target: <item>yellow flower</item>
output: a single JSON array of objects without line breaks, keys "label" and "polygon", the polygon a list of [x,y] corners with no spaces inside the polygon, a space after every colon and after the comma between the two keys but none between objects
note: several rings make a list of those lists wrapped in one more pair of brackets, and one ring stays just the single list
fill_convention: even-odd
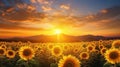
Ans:
[{"label": "yellow flower", "polygon": [[101,52],[98,50],[93,51],[98,54]]},{"label": "yellow flower", "polygon": [[87,47],[87,51],[90,52],[94,51],[95,49],[95,47],[91,45],[88,45]]},{"label": "yellow flower", "polygon": [[6,52],[6,56],[9,58],[14,58],[16,53],[15,51],[11,50],[7,50]]},{"label": "yellow flower", "polygon": [[117,49],[109,49],[111,50],[107,50],[105,54],[105,59],[109,62],[113,64],[118,63],[120,62],[120,51]]},{"label": "yellow flower", "polygon": [[20,58],[25,60],[29,60],[33,58],[35,54],[33,49],[31,47],[27,46],[24,46],[20,48],[19,53]]},{"label": "yellow flower", "polygon": [[112,45],[113,48],[120,48],[120,40],[117,40],[113,42]]},{"label": "yellow flower", "polygon": [[6,51],[5,49],[0,47],[0,56],[3,55],[5,55]]},{"label": "yellow flower", "polygon": [[103,56],[104,54],[105,53],[107,49],[106,48],[102,48],[100,51]]},{"label": "yellow flower", "polygon": [[47,46],[50,51],[53,47],[53,44],[48,44],[48,46]]},{"label": "yellow flower", "polygon": [[89,53],[85,52],[81,52],[83,53],[80,53],[80,59],[89,59]]},{"label": "yellow flower", "polygon": [[60,60],[58,64],[58,67],[80,67],[80,61],[78,60],[79,59],[73,56],[69,55],[68,56],[64,56],[63,59]]},{"label": "yellow flower", "polygon": [[70,47],[67,45],[65,45],[63,46],[64,50],[66,50]]},{"label": "yellow flower", "polygon": [[6,45],[4,45],[4,44],[0,46],[2,48],[6,49],[7,48]]},{"label": "yellow flower", "polygon": [[103,45],[99,45],[99,49],[101,49],[105,47]]},{"label": "yellow flower", "polygon": [[54,46],[52,49],[52,55],[57,57],[61,55],[62,55],[63,52],[61,47],[59,46]]},{"label": "yellow flower", "polygon": [[79,48],[75,48],[73,51],[74,53],[78,53],[79,52]]},{"label": "yellow flower", "polygon": [[42,48],[39,52],[42,54],[45,52]]}]

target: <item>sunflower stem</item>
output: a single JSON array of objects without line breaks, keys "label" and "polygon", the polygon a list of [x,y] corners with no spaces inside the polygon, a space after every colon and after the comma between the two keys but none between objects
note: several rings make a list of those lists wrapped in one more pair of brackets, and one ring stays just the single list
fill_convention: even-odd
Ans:
[{"label": "sunflower stem", "polygon": [[116,64],[116,62],[113,67],[117,67]]}]

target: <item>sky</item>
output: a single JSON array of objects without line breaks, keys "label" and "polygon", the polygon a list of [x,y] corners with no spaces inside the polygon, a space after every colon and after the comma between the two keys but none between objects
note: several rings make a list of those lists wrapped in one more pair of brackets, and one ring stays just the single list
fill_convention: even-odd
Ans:
[{"label": "sky", "polygon": [[59,29],[60,29],[63,34],[71,35],[75,36],[92,34],[91,35],[111,36],[120,36],[120,0],[0,0],[0,38],[19,37],[23,37],[39,35],[53,35],[55,34],[54,30]]}]

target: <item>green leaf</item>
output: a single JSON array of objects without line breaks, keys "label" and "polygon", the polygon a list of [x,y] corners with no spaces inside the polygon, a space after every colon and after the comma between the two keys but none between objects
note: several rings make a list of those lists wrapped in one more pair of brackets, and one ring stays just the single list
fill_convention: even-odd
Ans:
[{"label": "green leaf", "polygon": [[120,63],[119,63],[115,66],[120,67]]},{"label": "green leaf", "polygon": [[28,60],[30,61],[28,62],[30,66],[31,67],[39,67],[39,63],[36,63],[38,62],[33,59],[30,59],[32,60]]},{"label": "green leaf", "polygon": [[103,67],[110,67],[114,65],[110,64],[112,63],[106,62]]},{"label": "green leaf", "polygon": [[51,62],[50,67],[58,67],[58,64],[56,63],[52,63]]}]

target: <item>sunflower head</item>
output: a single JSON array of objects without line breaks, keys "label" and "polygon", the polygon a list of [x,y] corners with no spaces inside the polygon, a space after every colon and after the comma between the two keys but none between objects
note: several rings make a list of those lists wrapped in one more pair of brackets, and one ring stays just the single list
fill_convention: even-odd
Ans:
[{"label": "sunflower head", "polygon": [[99,43],[102,43],[103,41],[104,40],[99,40]]},{"label": "sunflower head", "polygon": [[80,53],[80,59],[89,59],[89,53],[87,52],[84,52]]},{"label": "sunflower head", "polygon": [[48,44],[48,49],[52,50],[51,49],[53,48],[53,45],[52,44]]},{"label": "sunflower head", "polygon": [[24,46],[20,48],[19,53],[20,58],[25,60],[29,60],[33,58],[35,54],[33,49],[31,47],[27,46]]},{"label": "sunflower head", "polygon": [[0,55],[5,55],[6,51],[5,49],[0,47]]},{"label": "sunflower head", "polygon": [[99,49],[101,49],[105,47],[103,45],[99,45]]},{"label": "sunflower head", "polygon": [[99,50],[95,50],[95,53],[99,54],[101,52]]},{"label": "sunflower head", "polygon": [[6,45],[4,45],[4,44],[0,46],[2,48],[6,49],[7,48]]},{"label": "sunflower head", "polygon": [[104,54],[105,53],[107,49],[106,48],[102,48],[100,51],[103,56]]},{"label": "sunflower head", "polygon": [[111,50],[107,50],[105,54],[105,59],[109,62],[113,64],[118,63],[120,62],[120,51],[117,49],[109,49]]},{"label": "sunflower head", "polygon": [[67,45],[65,45],[63,46],[64,50],[68,49],[70,47]]},{"label": "sunflower head", "polygon": [[87,51],[90,52],[94,51],[95,47],[91,45],[88,45],[87,47]]},{"label": "sunflower head", "polygon": [[74,53],[78,53],[79,52],[79,48],[75,48],[73,51]]},{"label": "sunflower head", "polygon": [[6,55],[8,58],[14,58],[16,53],[15,51],[11,50],[7,50]]},{"label": "sunflower head", "polygon": [[120,40],[117,40],[113,42],[112,45],[113,48],[120,48]]},{"label": "sunflower head", "polygon": [[63,54],[61,53],[63,52],[61,47],[59,46],[54,46],[52,49],[52,55],[57,57]]},{"label": "sunflower head", "polygon": [[42,49],[40,51],[41,54],[44,54],[45,51]]},{"label": "sunflower head", "polygon": [[76,57],[69,55],[68,56],[64,56],[63,59],[60,60],[58,64],[58,67],[80,67],[80,62]]}]

